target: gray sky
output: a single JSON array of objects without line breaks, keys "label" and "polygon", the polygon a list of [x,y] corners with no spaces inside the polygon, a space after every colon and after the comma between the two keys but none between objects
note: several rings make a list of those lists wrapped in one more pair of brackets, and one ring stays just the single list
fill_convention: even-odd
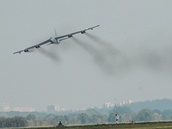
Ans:
[{"label": "gray sky", "polygon": [[[172,50],[172,23],[172,0],[77,0],[70,1],[66,0],[1,0],[0,3],[0,41],[1,45],[0,49],[0,79],[0,103],[7,102],[14,106],[31,106],[39,110],[46,110],[46,106],[50,104],[57,104],[63,107],[72,109],[85,108],[95,106],[99,106],[108,101],[115,102],[116,98],[118,103],[123,100],[131,99],[135,101],[139,101],[166,98],[172,98]],[[63,41],[58,45],[43,46],[42,49],[27,53],[13,55],[12,53],[16,51],[46,40],[54,35],[54,27],[59,36],[65,34],[99,24],[100,27],[88,32],[88,34],[75,36],[75,38]]]}]

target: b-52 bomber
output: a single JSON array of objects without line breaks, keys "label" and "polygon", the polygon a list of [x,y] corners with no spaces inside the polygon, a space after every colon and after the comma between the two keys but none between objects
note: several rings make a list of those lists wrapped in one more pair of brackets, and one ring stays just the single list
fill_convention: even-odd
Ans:
[{"label": "b-52 bomber", "polygon": [[23,52],[28,52],[32,49],[37,48],[35,49],[40,48],[40,46],[47,44],[48,45],[55,44],[59,44],[60,42],[60,41],[68,39],[72,37],[73,37],[73,35],[81,33],[82,34],[86,33],[86,31],[91,30],[95,29],[93,28],[99,27],[99,25],[98,25],[85,29],[75,32],[60,36],[52,37],[45,41],[35,45],[31,46],[19,51],[13,53],[13,54],[17,54],[17,53],[21,54]]}]

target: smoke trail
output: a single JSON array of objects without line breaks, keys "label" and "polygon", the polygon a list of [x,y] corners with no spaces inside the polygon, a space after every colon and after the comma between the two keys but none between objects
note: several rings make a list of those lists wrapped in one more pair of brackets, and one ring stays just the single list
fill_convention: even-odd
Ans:
[{"label": "smoke trail", "polygon": [[73,37],[72,39],[73,39],[75,43],[76,43],[90,54],[93,58],[94,63],[98,66],[99,66],[99,68],[105,72],[110,75],[115,74],[119,74],[119,73],[121,70],[122,62],[123,62],[121,58],[124,58],[118,53],[120,52],[110,46],[107,47],[103,45],[103,47],[100,47],[99,44],[94,47],[95,45],[94,43],[94,46],[89,44],[89,43],[79,40]]},{"label": "smoke trail", "polygon": [[87,37],[88,37],[92,40],[97,44],[102,46],[103,48],[104,46],[104,50],[105,50],[110,54],[114,55],[120,52],[110,43],[109,42],[102,39],[101,38],[94,35],[92,35],[88,33],[86,33]]},{"label": "smoke trail", "polygon": [[52,60],[58,62],[56,61],[60,61],[60,58],[55,51],[51,50],[52,51],[47,51],[47,50],[43,48],[36,49],[39,51],[39,52],[48,58],[50,58]]},{"label": "smoke trail", "polygon": [[104,54],[104,56],[108,57],[107,60],[107,62],[111,68],[112,72],[116,74],[120,74],[127,71],[128,69],[129,71],[130,66],[130,62],[128,57],[127,57],[126,53],[116,47],[109,42],[99,37],[92,35],[88,33],[86,33],[87,37],[91,39],[96,45],[100,47],[101,45],[102,49],[102,50]]},{"label": "smoke trail", "polygon": [[[108,63],[112,66],[113,72],[120,72],[128,70],[132,70],[137,68],[146,69],[149,71],[154,72],[160,71],[161,72],[165,71],[172,72],[172,53],[170,49],[171,48],[172,48],[171,46],[167,47],[160,48],[160,47],[157,48],[155,43],[155,47],[145,46],[139,46],[138,49],[135,49],[129,53],[126,52],[126,54],[121,50],[117,49],[110,43],[109,42],[88,33],[86,33],[87,37],[94,41],[96,44],[103,47],[103,51],[105,56],[109,57]],[[158,40],[157,43],[159,42]]]},{"label": "smoke trail", "polygon": [[139,65],[148,69],[149,70],[158,72],[156,71],[167,71],[165,70],[171,71],[172,69],[172,60],[171,56],[172,58],[172,53],[167,48],[154,50],[150,48],[145,48],[144,50],[146,51],[140,50],[135,58],[135,62]]}]

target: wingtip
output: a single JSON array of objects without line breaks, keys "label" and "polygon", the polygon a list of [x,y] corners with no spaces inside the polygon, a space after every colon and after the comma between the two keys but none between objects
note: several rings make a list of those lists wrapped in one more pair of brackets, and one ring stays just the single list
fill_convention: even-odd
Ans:
[{"label": "wingtip", "polygon": [[97,27],[101,26],[100,25],[96,25],[95,27],[94,25],[94,28]]},{"label": "wingtip", "polygon": [[93,29],[100,26],[101,25],[95,25],[97,26],[93,26],[92,29]]},{"label": "wingtip", "polygon": [[23,50],[15,52],[12,54],[21,54],[22,51],[23,53]]},{"label": "wingtip", "polygon": [[93,30],[95,28],[100,26],[101,25],[98,25],[91,27],[85,30]]},{"label": "wingtip", "polygon": [[15,54],[20,54],[22,53],[16,52],[12,53]]},{"label": "wingtip", "polygon": [[12,54],[17,54],[19,52],[15,52]]}]

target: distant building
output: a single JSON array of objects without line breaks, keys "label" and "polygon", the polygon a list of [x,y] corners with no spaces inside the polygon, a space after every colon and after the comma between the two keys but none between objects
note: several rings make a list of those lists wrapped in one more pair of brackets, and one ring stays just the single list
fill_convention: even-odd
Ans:
[{"label": "distant building", "polygon": [[121,101],[120,105],[125,105],[134,103],[134,101],[132,100],[127,100],[122,102]]},{"label": "distant building", "polygon": [[50,113],[55,113],[56,111],[56,105],[48,105],[47,108],[47,112]]},{"label": "distant building", "polygon": [[53,105],[48,105],[47,108],[47,113],[54,113],[59,112],[68,111],[64,108],[59,107],[61,106],[55,105],[51,104]]},{"label": "distant building", "polygon": [[11,111],[24,112],[32,112],[36,110],[31,107],[14,107]]},{"label": "distant building", "polygon": [[36,110],[31,107],[16,107],[12,108],[10,105],[10,103],[3,103],[1,104],[0,105],[0,112],[8,112],[12,111],[23,112],[32,112]]},{"label": "distant building", "polygon": [[0,111],[3,112],[9,112],[10,110],[10,104],[8,103],[4,103],[0,104]]},{"label": "distant building", "polygon": [[106,102],[108,103],[104,103],[103,106],[104,108],[108,108],[113,107],[116,105],[110,102]]}]

